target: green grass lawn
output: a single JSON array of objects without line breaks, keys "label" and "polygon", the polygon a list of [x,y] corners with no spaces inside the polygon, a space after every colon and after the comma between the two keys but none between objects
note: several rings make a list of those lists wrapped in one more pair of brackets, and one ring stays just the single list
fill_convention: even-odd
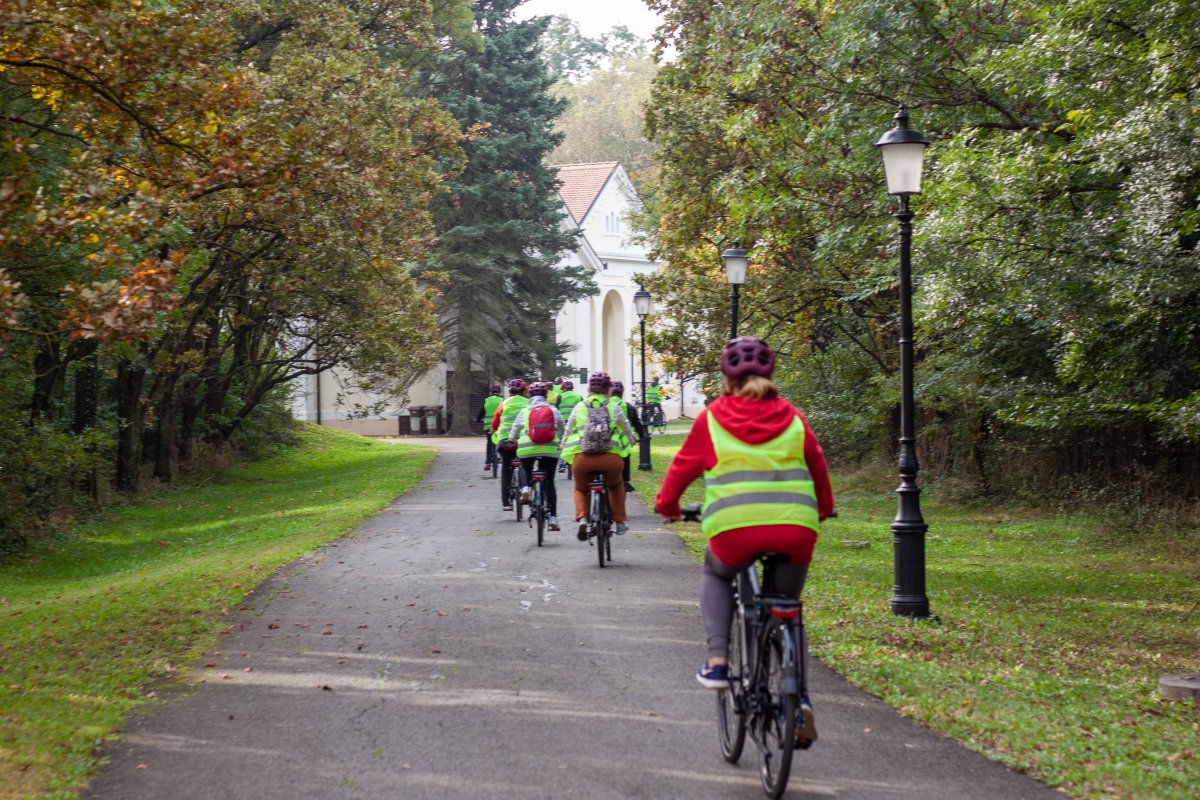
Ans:
[{"label": "green grass lawn", "polygon": [[[833,476],[840,517],[824,524],[804,597],[813,650],[828,665],[914,720],[1077,797],[1194,800],[1200,795],[1200,705],[1163,702],[1155,694],[1161,674],[1200,671],[1200,560],[1194,535],[1112,535],[1097,518],[1009,506],[964,505],[942,499],[935,486],[921,496],[927,524],[927,590],[937,622],[904,620],[891,615],[892,551],[889,525],[896,512],[895,475]],[[683,439],[663,437],[652,442],[657,482]],[[703,552],[697,524],[676,526],[694,553]],[[698,502],[702,492],[699,481],[687,495]]]},{"label": "green grass lawn", "polygon": [[435,451],[428,447],[378,442],[306,425],[299,446],[260,462],[236,467],[208,482],[165,491],[148,500],[111,511],[72,532],[60,546],[0,564],[0,798],[69,797],[97,765],[97,750],[132,712],[153,702],[153,687],[214,645],[225,612],[238,606],[247,593],[283,564],[350,531],[424,477]]}]

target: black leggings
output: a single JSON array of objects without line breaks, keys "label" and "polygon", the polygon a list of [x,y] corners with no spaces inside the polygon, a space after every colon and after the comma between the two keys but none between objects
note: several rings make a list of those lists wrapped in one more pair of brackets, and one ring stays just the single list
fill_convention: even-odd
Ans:
[{"label": "black leggings", "polygon": [[[709,656],[723,658],[728,657],[729,641],[729,632],[734,612],[734,578],[748,565],[732,566],[722,563],[709,549],[705,554],[701,586],[701,611],[706,630]],[[800,566],[785,561],[771,564],[766,580],[771,589],[775,593],[799,599],[807,576],[808,566]]]},{"label": "black leggings", "polygon": [[528,483],[531,479],[532,474],[535,467],[540,468],[544,476],[544,488],[547,508],[550,516],[557,516],[557,495],[555,483],[555,476],[558,459],[557,455],[525,457],[521,459],[524,472],[523,478]]}]

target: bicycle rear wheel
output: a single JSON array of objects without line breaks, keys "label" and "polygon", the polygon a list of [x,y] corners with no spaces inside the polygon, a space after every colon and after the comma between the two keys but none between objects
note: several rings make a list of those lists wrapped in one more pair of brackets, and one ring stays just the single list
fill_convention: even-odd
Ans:
[{"label": "bicycle rear wheel", "polygon": [[740,610],[736,609],[730,628],[728,659],[728,666],[730,686],[719,690],[716,698],[719,742],[723,756],[728,763],[737,763],[743,750],[746,731],[746,720],[744,712],[742,696],[744,689],[743,678],[745,674],[744,651],[744,625]]},{"label": "bicycle rear wheel", "polygon": [[534,485],[533,504],[531,512],[531,516],[536,516],[537,538],[537,544],[539,547],[543,546],[545,528],[546,526],[546,512],[544,506],[543,499],[542,484],[539,482]]},{"label": "bicycle rear wheel", "polygon": [[770,798],[777,798],[782,795],[788,782],[795,743],[795,729],[798,700],[796,693],[786,690],[786,671],[789,667],[789,660],[797,652],[786,625],[778,618],[769,618],[762,636],[757,681],[763,693],[762,715],[759,724],[761,777],[763,789]]}]

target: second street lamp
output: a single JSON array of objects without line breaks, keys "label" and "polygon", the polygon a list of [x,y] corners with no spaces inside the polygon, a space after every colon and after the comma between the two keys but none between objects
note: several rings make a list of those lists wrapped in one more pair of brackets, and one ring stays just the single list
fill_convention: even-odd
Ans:
[{"label": "second street lamp", "polygon": [[[653,311],[652,295],[639,284],[639,289],[634,296],[634,307],[640,321],[641,375],[641,418],[644,432],[648,429],[647,410],[646,356],[646,342],[645,329],[646,317]],[[649,435],[644,434],[639,443],[639,471],[652,471]]]},{"label": "second street lamp", "polygon": [[735,240],[732,247],[724,251],[722,255],[728,282],[732,289],[731,306],[731,339],[737,338],[739,295],[740,286],[745,282],[749,263],[747,251],[741,248],[739,241]]},{"label": "second street lamp", "polygon": [[891,602],[893,614],[924,619],[931,615],[925,589],[925,535],[928,527],[921,515],[917,477],[919,467],[915,449],[914,416],[912,290],[911,267],[912,213],[909,209],[909,196],[920,193],[924,151],[929,143],[920,132],[909,128],[907,110],[902,104],[894,117],[895,125],[875,143],[883,157],[888,193],[898,198],[900,206],[895,216],[899,223],[900,282],[899,287],[901,312],[899,346],[902,382],[899,448],[899,470],[900,476],[898,512],[891,526],[893,535],[894,587]]}]

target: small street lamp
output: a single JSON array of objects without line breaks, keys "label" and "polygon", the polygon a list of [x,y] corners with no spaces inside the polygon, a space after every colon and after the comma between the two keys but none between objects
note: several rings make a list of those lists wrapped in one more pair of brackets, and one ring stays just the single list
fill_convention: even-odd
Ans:
[{"label": "small street lamp", "polygon": [[[641,374],[641,400],[643,431],[648,428],[646,369],[646,343],[645,326],[646,318],[653,310],[652,295],[639,283],[639,289],[634,295],[634,301],[635,311],[640,320]],[[652,471],[650,441],[649,436],[643,435],[639,443],[639,471]]]},{"label": "small street lamp", "polygon": [[915,410],[913,377],[911,251],[913,213],[909,210],[909,196],[920,193],[924,152],[929,143],[920,132],[909,128],[907,110],[902,104],[894,117],[895,126],[883,134],[875,144],[883,157],[888,193],[898,197],[900,208],[894,215],[899,222],[900,238],[900,291],[901,319],[899,345],[902,382],[899,448],[899,470],[900,476],[898,512],[892,524],[894,567],[894,587],[891,602],[893,614],[917,618],[930,618],[929,602],[925,590],[925,534],[928,528],[921,514],[917,478],[919,468],[915,448],[914,422]]},{"label": "small street lamp", "polygon": [[731,308],[731,339],[737,338],[739,294],[741,285],[745,283],[749,263],[747,251],[741,248],[739,241],[735,240],[732,247],[724,251],[722,255],[728,282],[732,289]]}]

